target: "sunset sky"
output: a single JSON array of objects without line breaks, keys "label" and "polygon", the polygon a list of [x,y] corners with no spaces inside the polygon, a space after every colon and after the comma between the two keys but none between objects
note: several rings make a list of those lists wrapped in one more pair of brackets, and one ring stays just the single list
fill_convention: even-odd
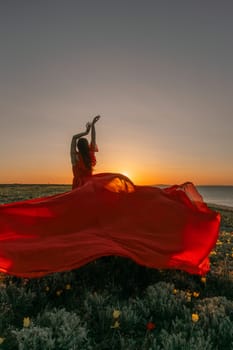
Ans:
[{"label": "sunset sky", "polygon": [[85,124],[99,113],[102,117],[96,127],[99,150],[95,172],[124,172],[137,184],[171,184],[191,181],[197,184],[233,184],[233,1],[183,0],[97,0],[38,0],[9,0],[0,2],[0,163],[0,183],[72,183],[72,174],[70,160],[70,142],[73,135],[85,129]]}]

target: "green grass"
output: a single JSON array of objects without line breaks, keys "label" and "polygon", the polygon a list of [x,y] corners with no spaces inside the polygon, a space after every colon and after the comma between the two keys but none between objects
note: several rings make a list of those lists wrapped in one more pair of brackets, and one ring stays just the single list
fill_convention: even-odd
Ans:
[{"label": "green grass", "polygon": [[39,350],[73,350],[77,349],[84,350],[90,349],[101,350],[121,349],[130,350],[169,350],[196,349],[200,350],[219,349],[228,350],[233,349],[233,211],[220,211],[222,216],[221,233],[215,249],[211,254],[211,270],[204,281],[200,276],[190,275],[182,271],[160,270],[150,269],[137,265],[129,260],[117,257],[105,257],[74,271],[63,273],[58,273],[39,279],[23,279],[1,275],[0,288],[0,349]]}]

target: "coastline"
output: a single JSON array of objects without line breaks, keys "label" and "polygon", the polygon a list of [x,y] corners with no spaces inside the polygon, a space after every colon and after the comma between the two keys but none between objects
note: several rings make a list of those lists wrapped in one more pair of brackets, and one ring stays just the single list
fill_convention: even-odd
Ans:
[{"label": "coastline", "polygon": [[233,207],[229,206],[222,205],[213,203],[206,203],[208,207],[209,207],[214,210],[218,211],[219,210],[233,212]]},{"label": "coastline", "polygon": [[[228,238],[229,242],[232,241],[233,243],[233,236],[232,238],[233,232],[233,208],[231,207],[226,206],[207,203],[208,207],[212,210],[219,213],[221,217],[220,228],[220,233],[219,240],[223,239],[224,241],[224,236],[226,235],[230,236]],[[226,241],[224,247],[226,247],[226,243],[228,246],[227,251],[233,259],[233,253],[232,255],[233,250],[229,247],[232,246],[228,243]],[[230,269],[233,274],[233,267],[231,262],[231,266]]]}]

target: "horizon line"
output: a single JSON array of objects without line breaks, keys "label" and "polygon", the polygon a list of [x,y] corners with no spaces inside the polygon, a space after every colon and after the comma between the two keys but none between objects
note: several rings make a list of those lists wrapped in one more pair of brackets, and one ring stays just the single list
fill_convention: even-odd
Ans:
[{"label": "horizon line", "polygon": [[[25,185],[27,186],[34,185],[55,186],[72,186],[72,183],[69,184],[65,183],[20,183],[15,182],[11,183],[0,183],[0,185]],[[168,186],[179,185],[183,183],[178,183],[168,184],[158,183],[160,184],[156,184],[138,185],[141,186]],[[233,186],[233,182],[232,184],[194,184],[194,186]],[[137,185],[136,183],[135,185]]]}]

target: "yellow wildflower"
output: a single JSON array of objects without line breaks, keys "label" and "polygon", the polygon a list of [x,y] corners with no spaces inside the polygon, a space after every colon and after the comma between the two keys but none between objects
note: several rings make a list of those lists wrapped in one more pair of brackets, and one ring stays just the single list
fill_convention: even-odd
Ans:
[{"label": "yellow wildflower", "polygon": [[71,285],[70,284],[66,284],[65,288],[66,290],[70,290],[71,289]]},{"label": "yellow wildflower", "polygon": [[119,317],[121,313],[120,310],[115,310],[117,309],[114,310],[112,315],[114,319],[120,318]]},{"label": "yellow wildflower", "polygon": [[189,291],[187,291],[186,294],[186,300],[189,302],[191,302],[192,293]]},{"label": "yellow wildflower", "polygon": [[61,295],[63,291],[61,290],[57,290],[56,293],[57,296],[60,296]]},{"label": "yellow wildflower", "polygon": [[23,322],[23,327],[28,328],[29,327],[31,322],[29,317],[24,317]]},{"label": "yellow wildflower", "polygon": [[4,342],[5,338],[1,337],[0,338],[0,344],[2,344]]},{"label": "yellow wildflower", "polygon": [[192,316],[192,322],[196,323],[199,319],[199,315],[195,313],[193,313]]},{"label": "yellow wildflower", "polygon": [[111,328],[116,329],[120,327],[120,325],[119,321],[115,321],[114,325],[112,326],[111,327]]},{"label": "yellow wildflower", "polygon": [[176,295],[178,291],[176,290],[178,289],[173,289],[173,294]]},{"label": "yellow wildflower", "polygon": [[194,291],[193,293],[193,297],[198,298],[200,294],[201,293],[197,292]]},{"label": "yellow wildflower", "polygon": [[217,255],[216,251],[214,250],[212,251],[211,251],[210,255],[212,256],[213,255]]},{"label": "yellow wildflower", "polygon": [[206,283],[206,277],[202,276],[201,278],[201,282],[204,283]]}]

